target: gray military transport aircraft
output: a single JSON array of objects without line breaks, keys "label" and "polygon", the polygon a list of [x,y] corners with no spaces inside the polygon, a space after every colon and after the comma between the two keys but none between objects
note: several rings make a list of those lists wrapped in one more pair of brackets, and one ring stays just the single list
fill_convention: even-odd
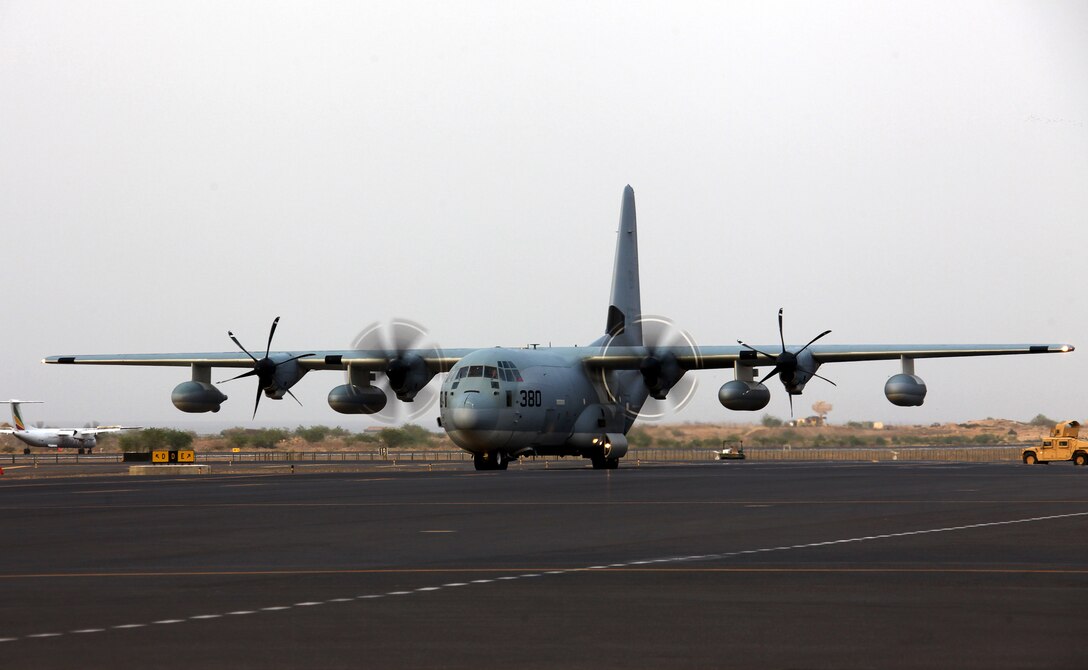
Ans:
[{"label": "gray military transport aircraft", "polygon": [[[305,352],[271,352],[271,344],[279,319],[273,321],[264,355],[259,358],[245,349],[231,331],[227,334],[242,352],[51,356],[42,362],[52,364],[183,366],[191,368],[191,380],[175,386],[170,399],[183,412],[216,412],[227,398],[211,381],[212,367],[250,368],[235,378],[258,377],[254,416],[262,395],[280,400],[310,370],[345,370],[347,383],[331,389],[327,401],[334,411],[347,414],[376,414],[386,409],[387,396],[381,385],[391,389],[398,402],[413,403],[437,374],[448,373],[439,388],[439,424],[459,447],[474,454],[476,470],[506,469],[510,459],[533,454],[589,457],[595,470],[616,468],[628,449],[626,434],[649,403],[670,399],[686,387],[679,383],[689,371],[733,367],[735,378],[721,386],[717,397],[730,410],[757,411],[769,404],[770,391],[763,383],[776,374],[792,400],[814,376],[824,363],[899,359],[903,369],[886,381],[884,392],[890,403],[901,406],[921,406],[928,388],[914,370],[914,359],[927,358],[1073,352],[1069,344],[939,345],[821,345],[815,343],[831,331],[825,331],[802,346],[786,346],[782,332],[782,310],[779,314],[780,343],[771,347],[752,347],[738,340],[738,345],[698,346],[685,334],[667,336],[660,333],[663,320],[642,315],[634,193],[629,185],[623,193],[611,293],[604,336],[584,347],[442,349],[418,346],[420,338],[396,334],[375,346]],[[757,381],[756,367],[769,365],[772,369]]]}]

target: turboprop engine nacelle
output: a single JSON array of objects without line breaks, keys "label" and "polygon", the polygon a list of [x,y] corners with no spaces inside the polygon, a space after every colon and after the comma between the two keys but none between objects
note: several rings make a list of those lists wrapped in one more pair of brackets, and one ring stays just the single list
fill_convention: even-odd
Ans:
[{"label": "turboprop engine nacelle", "polygon": [[628,452],[628,443],[625,435],[618,433],[607,433],[598,437],[593,440],[594,444],[601,447],[605,458],[612,459],[617,459],[622,457]]},{"label": "turboprop engine nacelle", "polygon": [[374,386],[364,386],[349,384],[334,387],[328,394],[328,402],[331,408],[340,413],[347,414],[372,414],[380,411],[385,408],[387,401],[386,395],[381,389]]},{"label": "turboprop engine nacelle", "polygon": [[885,385],[884,392],[887,398],[892,404],[905,407],[922,405],[927,391],[926,383],[919,377],[912,374],[900,373],[889,378]]},{"label": "turboprop engine nacelle", "polygon": [[418,392],[426,386],[434,376],[434,372],[429,370],[423,358],[415,354],[410,354],[405,356],[399,356],[388,363],[386,371],[390,386],[399,400],[407,402],[413,401]]},{"label": "turboprop engine nacelle", "polygon": [[756,411],[766,407],[770,399],[769,389],[762,383],[755,381],[732,380],[724,384],[719,390],[718,395],[719,401],[726,409],[741,411]]},{"label": "turboprop engine nacelle", "polygon": [[214,386],[208,382],[192,381],[187,381],[176,386],[171,393],[171,401],[176,408],[184,412],[191,413],[218,412],[222,403],[227,400],[227,396],[222,393]]}]

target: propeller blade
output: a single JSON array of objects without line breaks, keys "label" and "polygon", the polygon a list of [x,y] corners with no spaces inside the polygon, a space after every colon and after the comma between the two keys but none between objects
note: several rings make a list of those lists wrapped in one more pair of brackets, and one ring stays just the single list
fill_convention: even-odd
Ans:
[{"label": "propeller blade", "polygon": [[791,419],[794,415],[794,411],[792,398],[792,394],[787,393],[789,400],[790,409],[790,413]]},{"label": "propeller blade", "polygon": [[777,374],[782,370],[780,368],[777,364],[768,375],[767,373],[764,378],[760,380],[761,385],[767,381],[767,380]]},{"label": "propeller blade", "polygon": [[261,399],[262,391],[263,390],[259,384],[257,389],[254,410],[252,418],[255,419],[255,415]]},{"label": "propeller blade", "polygon": [[253,360],[256,362],[257,360],[240,342],[233,333],[232,331],[228,331],[228,335],[231,340],[245,353]]},{"label": "propeller blade", "polygon": [[768,358],[774,359],[777,356],[766,353],[751,346],[747,344],[740,340],[737,340],[738,344],[748,349]]},{"label": "propeller blade", "polygon": [[301,408],[302,404],[294,394],[288,389],[286,391],[288,395],[298,403]]},{"label": "propeller blade", "polygon": [[812,376],[820,379],[834,386],[837,386],[837,384],[829,379],[811,371],[799,369],[800,372],[803,372]]},{"label": "propeller blade", "polygon": [[778,314],[778,322],[780,334],[780,339],[783,353],[786,349],[784,341],[783,322],[783,308],[780,308]]},{"label": "propeller blade", "polygon": [[800,350],[797,353],[798,356],[801,353],[814,343],[825,336],[831,333],[831,330],[826,330],[814,338]]},{"label": "propeller blade", "polygon": [[218,383],[224,383],[246,377],[257,375],[258,373],[257,369],[253,368],[246,372],[231,378],[217,382]]},{"label": "propeller blade", "polygon": [[277,316],[272,323],[270,330],[265,356],[267,358],[270,352],[271,343],[277,327],[280,318],[281,317]]},{"label": "propeller blade", "polygon": [[390,327],[389,338],[392,349],[399,353],[412,349],[420,348],[419,344],[425,339],[427,335],[424,329],[416,324],[402,320],[392,321]]},{"label": "propeller blade", "polygon": [[312,353],[309,353],[298,355],[276,363],[277,366],[283,364],[298,360],[307,357],[316,355]]}]

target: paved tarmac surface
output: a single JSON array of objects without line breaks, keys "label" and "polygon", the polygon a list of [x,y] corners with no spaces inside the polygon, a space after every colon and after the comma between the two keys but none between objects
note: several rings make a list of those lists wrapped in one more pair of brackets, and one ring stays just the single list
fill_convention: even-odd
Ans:
[{"label": "paved tarmac surface", "polygon": [[433,470],[158,478],[118,476],[0,480],[0,666],[14,668],[530,667],[999,668],[1085,668],[1088,638],[1088,469],[1056,465],[743,463],[644,466],[594,472],[575,460],[558,467],[519,466],[506,472],[480,473],[458,466]]}]

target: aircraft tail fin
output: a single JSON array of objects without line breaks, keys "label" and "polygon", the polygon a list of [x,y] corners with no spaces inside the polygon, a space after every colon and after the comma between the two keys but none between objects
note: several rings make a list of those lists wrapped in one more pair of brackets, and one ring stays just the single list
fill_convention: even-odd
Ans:
[{"label": "aircraft tail fin", "polygon": [[633,188],[627,184],[623,193],[610,301],[605,334],[612,344],[618,346],[642,346],[641,309],[636,214]]},{"label": "aircraft tail fin", "polygon": [[44,401],[31,401],[12,399],[13,400],[0,401],[0,404],[11,404],[12,418],[14,428],[19,431],[23,431],[28,430],[21,415],[20,406],[22,404],[34,403],[39,404]]}]

